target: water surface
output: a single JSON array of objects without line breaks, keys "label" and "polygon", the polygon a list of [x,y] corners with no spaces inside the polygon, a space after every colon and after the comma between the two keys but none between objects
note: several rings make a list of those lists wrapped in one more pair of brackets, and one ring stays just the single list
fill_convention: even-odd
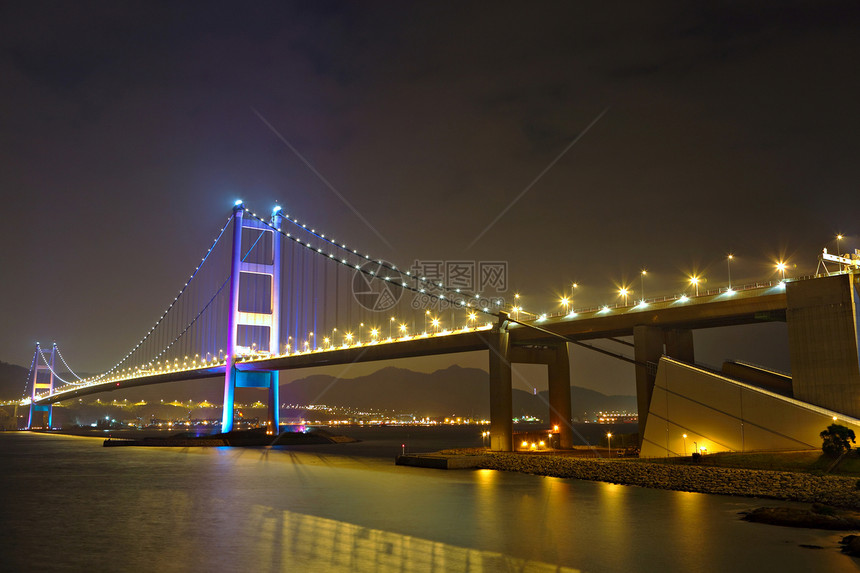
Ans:
[{"label": "water surface", "polygon": [[[0,568],[4,571],[69,570],[134,571],[270,571],[302,569],[306,571],[723,571],[859,571],[860,561],[839,553],[837,543],[843,533],[779,527],[741,522],[737,512],[776,501],[669,491],[484,470],[443,471],[395,466],[392,461],[403,435],[383,432],[359,444],[236,449],[222,448],[102,448],[101,439],[25,433],[0,433],[0,500]],[[430,437],[411,440],[429,447]]]}]

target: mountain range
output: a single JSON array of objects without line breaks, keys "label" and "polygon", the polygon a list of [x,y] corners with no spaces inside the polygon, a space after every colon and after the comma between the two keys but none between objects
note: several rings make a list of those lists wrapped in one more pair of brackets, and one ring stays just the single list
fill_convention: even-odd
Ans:
[{"label": "mountain range", "polygon": [[0,401],[7,401],[21,398],[25,391],[27,382],[28,368],[0,361]]},{"label": "mountain range", "polygon": [[[290,404],[324,404],[328,406],[343,406],[365,410],[391,410],[397,412],[410,412],[422,416],[437,417],[456,416],[478,418],[489,418],[488,375],[486,371],[474,368],[464,368],[457,365],[430,373],[421,373],[401,368],[387,367],[368,375],[349,379],[340,379],[327,375],[313,375],[281,386],[280,402]],[[571,385],[572,414],[574,418],[588,417],[599,411],[636,411],[636,396],[608,395],[596,391]],[[513,389],[513,413],[516,418],[528,415],[546,418],[548,409],[548,393],[543,391],[536,394],[518,389]]]},{"label": "mountain range", "polygon": [[[314,374],[280,386],[280,403],[285,404],[341,406],[366,411],[389,411],[432,417],[456,416],[478,418],[489,418],[488,372],[480,369],[455,366],[429,373],[423,373],[401,368],[387,367],[370,374],[354,378],[338,378],[324,374]],[[148,386],[94,395],[104,400],[187,400],[221,402],[222,384],[219,378]],[[636,396],[610,395],[571,385],[572,413],[574,418],[590,418],[598,411],[636,411]],[[536,393],[513,389],[513,413],[515,417],[530,416],[546,418],[548,409],[548,393],[544,391]],[[17,399],[23,394],[27,373],[27,368],[0,361],[0,400]],[[237,401],[256,400],[258,395],[254,390],[237,390]]]}]

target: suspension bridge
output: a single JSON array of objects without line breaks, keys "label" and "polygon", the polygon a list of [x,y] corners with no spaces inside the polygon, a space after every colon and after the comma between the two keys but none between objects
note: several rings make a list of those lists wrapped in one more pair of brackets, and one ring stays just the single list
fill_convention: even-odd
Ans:
[{"label": "suspension bridge", "polygon": [[[772,281],[681,295],[585,309],[569,309],[554,315],[526,315],[521,309],[486,293],[397,266],[339,242],[276,207],[267,218],[260,217],[239,201],[192,273],[158,319],[120,360],[100,375],[82,378],[73,372],[55,344],[48,352],[37,345],[28,379],[28,395],[19,404],[30,408],[27,429],[51,427],[51,404],[86,395],[143,385],[224,376],[222,431],[232,431],[236,388],[255,388],[268,394],[267,432],[278,433],[279,421],[278,374],[280,370],[482,350],[488,353],[491,449],[505,451],[513,449],[511,363],[547,364],[549,419],[562,447],[572,446],[569,344],[575,344],[635,365],[641,437],[645,427],[658,365],[663,356],[694,364],[692,329],[791,320],[793,310],[786,292],[799,283],[818,284],[817,280]],[[848,277],[848,284],[857,287],[857,260],[847,257],[846,271],[829,278]],[[618,352],[589,343],[602,338],[617,345]],[[857,369],[857,353],[844,367]],[[633,335],[633,343],[618,338]],[[856,327],[852,339],[856,349]]]}]

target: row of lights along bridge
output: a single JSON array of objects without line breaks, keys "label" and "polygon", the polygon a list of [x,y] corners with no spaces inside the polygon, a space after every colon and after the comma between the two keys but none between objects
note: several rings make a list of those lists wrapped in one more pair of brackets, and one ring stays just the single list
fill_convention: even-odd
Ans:
[{"label": "row of lights along bridge", "polygon": [[[330,349],[368,343],[373,344],[384,340],[382,327],[375,325],[367,325],[363,322],[359,324],[357,334],[349,331],[339,334],[338,329],[333,327],[331,334],[323,338],[322,349]],[[452,324],[447,327],[442,322],[444,314],[435,315],[426,309],[424,316],[424,327],[422,332],[413,336],[423,336],[444,334],[461,329],[468,329],[477,327],[477,312],[468,311],[465,324],[458,328],[452,313]],[[396,317],[390,317],[388,323],[387,341],[411,338],[410,330],[407,324],[399,322]],[[550,314],[529,312],[523,307],[522,296],[516,292],[513,304],[507,307],[516,320],[522,313],[525,319],[546,319]],[[314,343],[314,333],[308,333],[305,340],[295,343],[289,336],[285,347],[286,353],[308,351],[318,349],[318,345]],[[580,284],[572,283],[570,287],[570,293],[560,297],[559,301],[566,317],[575,317],[577,313],[573,306],[574,295]],[[691,275],[687,277],[691,295],[700,296],[699,286],[706,281],[701,275]],[[645,281],[648,271],[643,269],[640,273],[640,298],[635,306],[646,306],[645,291]],[[732,253],[726,257],[728,284],[722,292],[732,295],[731,265],[735,257]],[[629,306],[629,299],[634,291],[628,286],[621,286],[616,295],[623,300],[622,307]],[[777,261],[773,266],[781,282],[786,281],[786,272],[790,266],[784,261]],[[682,301],[689,296],[685,293],[679,296]],[[837,243],[844,237],[838,234]],[[608,306],[604,304],[603,309],[608,310]]]},{"label": "row of lights along bridge", "polygon": [[[576,316],[577,312],[573,309],[574,303],[574,295],[579,287],[579,283],[573,282],[570,286],[569,294],[566,293],[560,297],[559,302],[564,310],[564,314],[571,317]],[[547,314],[533,313],[524,309],[521,303],[521,295],[517,293],[513,304],[510,309],[514,314],[514,318],[519,319],[520,312],[536,318],[547,318]],[[692,294],[699,297],[700,287],[705,281],[704,277],[697,274],[687,276],[688,284]],[[629,300],[633,293],[630,283],[619,287],[616,295],[621,298],[625,307],[629,305]],[[731,294],[735,291],[732,286],[731,265],[735,258],[733,254],[728,254],[726,258],[727,272],[727,286],[724,292]],[[645,296],[645,278],[648,274],[647,269],[642,269],[639,274],[640,280],[640,297],[636,306],[643,306],[647,304]],[[782,283],[786,280],[786,272],[789,267],[787,261],[779,260],[774,263],[774,268]],[[845,237],[841,233],[835,236],[836,244],[836,252],[841,253],[841,242]],[[840,262],[839,268],[840,272],[844,269]],[[608,304],[601,308],[608,310]],[[682,298],[686,298],[687,294],[683,293]]]}]

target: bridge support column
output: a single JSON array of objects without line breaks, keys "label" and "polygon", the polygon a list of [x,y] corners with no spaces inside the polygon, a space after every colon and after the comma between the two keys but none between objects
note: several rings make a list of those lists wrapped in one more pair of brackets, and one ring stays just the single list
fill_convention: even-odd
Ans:
[{"label": "bridge support column", "polygon": [[279,378],[279,371],[244,371],[234,368],[233,378],[236,388],[258,388],[268,390],[267,434],[272,435],[276,434],[279,423],[279,392],[278,388]]},{"label": "bridge support column", "polygon": [[571,407],[570,370],[569,353],[567,343],[561,343],[554,348],[554,355],[548,363],[548,388],[550,412],[550,427],[559,433],[559,447],[568,449],[573,447],[573,433],[571,423]]},{"label": "bridge support column", "polygon": [[498,332],[491,332],[487,333],[489,345],[490,424],[490,449],[494,451],[512,451],[513,447],[512,394],[512,373],[509,352],[509,336],[502,325]]},{"label": "bridge support column", "polygon": [[638,420],[639,440],[641,445],[645,430],[649,408],[656,378],[656,366],[663,354],[664,342],[664,333],[659,327],[645,326],[634,326],[634,354],[636,361],[640,363],[635,366],[636,376]]},{"label": "bridge support column", "polygon": [[236,350],[239,307],[239,295],[242,254],[242,235],[244,206],[240,203],[233,208],[233,236],[229,299],[229,306],[224,395],[222,413],[221,431],[226,433],[233,430],[234,416],[234,399],[236,383]]},{"label": "bridge support column", "polygon": [[692,364],[695,363],[694,354],[693,331],[689,329],[669,329],[665,331],[665,337],[666,355],[677,360]]},{"label": "bridge support column", "polygon": [[36,395],[44,391],[52,392],[54,384],[54,369],[56,345],[52,346],[49,364],[45,363],[39,343],[37,343],[32,366],[32,378],[30,383],[31,391],[28,421],[26,429],[41,428],[51,429],[52,425],[52,404],[41,405],[35,402]]},{"label": "bridge support column", "polygon": [[854,417],[860,417],[860,272],[853,272],[811,280],[786,282],[787,310],[786,314],[794,398]]},{"label": "bridge support column", "polygon": [[[236,370],[236,355],[239,350],[248,353],[250,349],[238,346],[238,330],[240,326],[266,327],[270,330],[266,349],[262,340],[258,351],[274,356],[280,353],[280,331],[281,243],[274,230],[280,230],[283,215],[279,206],[273,210],[270,224],[252,218],[244,219],[244,206],[239,202],[234,208],[234,220],[230,285],[230,295],[228,324],[227,357],[222,424],[222,433],[233,430],[235,387],[268,388],[269,412],[267,419],[267,434],[279,433],[279,408],[278,371],[250,372]],[[251,311],[239,310],[239,293],[242,273],[269,276],[271,288],[269,300],[257,301],[261,306]],[[244,227],[259,230],[261,238],[266,232],[272,241],[271,262],[254,263],[245,261],[242,252],[242,231]]]}]

